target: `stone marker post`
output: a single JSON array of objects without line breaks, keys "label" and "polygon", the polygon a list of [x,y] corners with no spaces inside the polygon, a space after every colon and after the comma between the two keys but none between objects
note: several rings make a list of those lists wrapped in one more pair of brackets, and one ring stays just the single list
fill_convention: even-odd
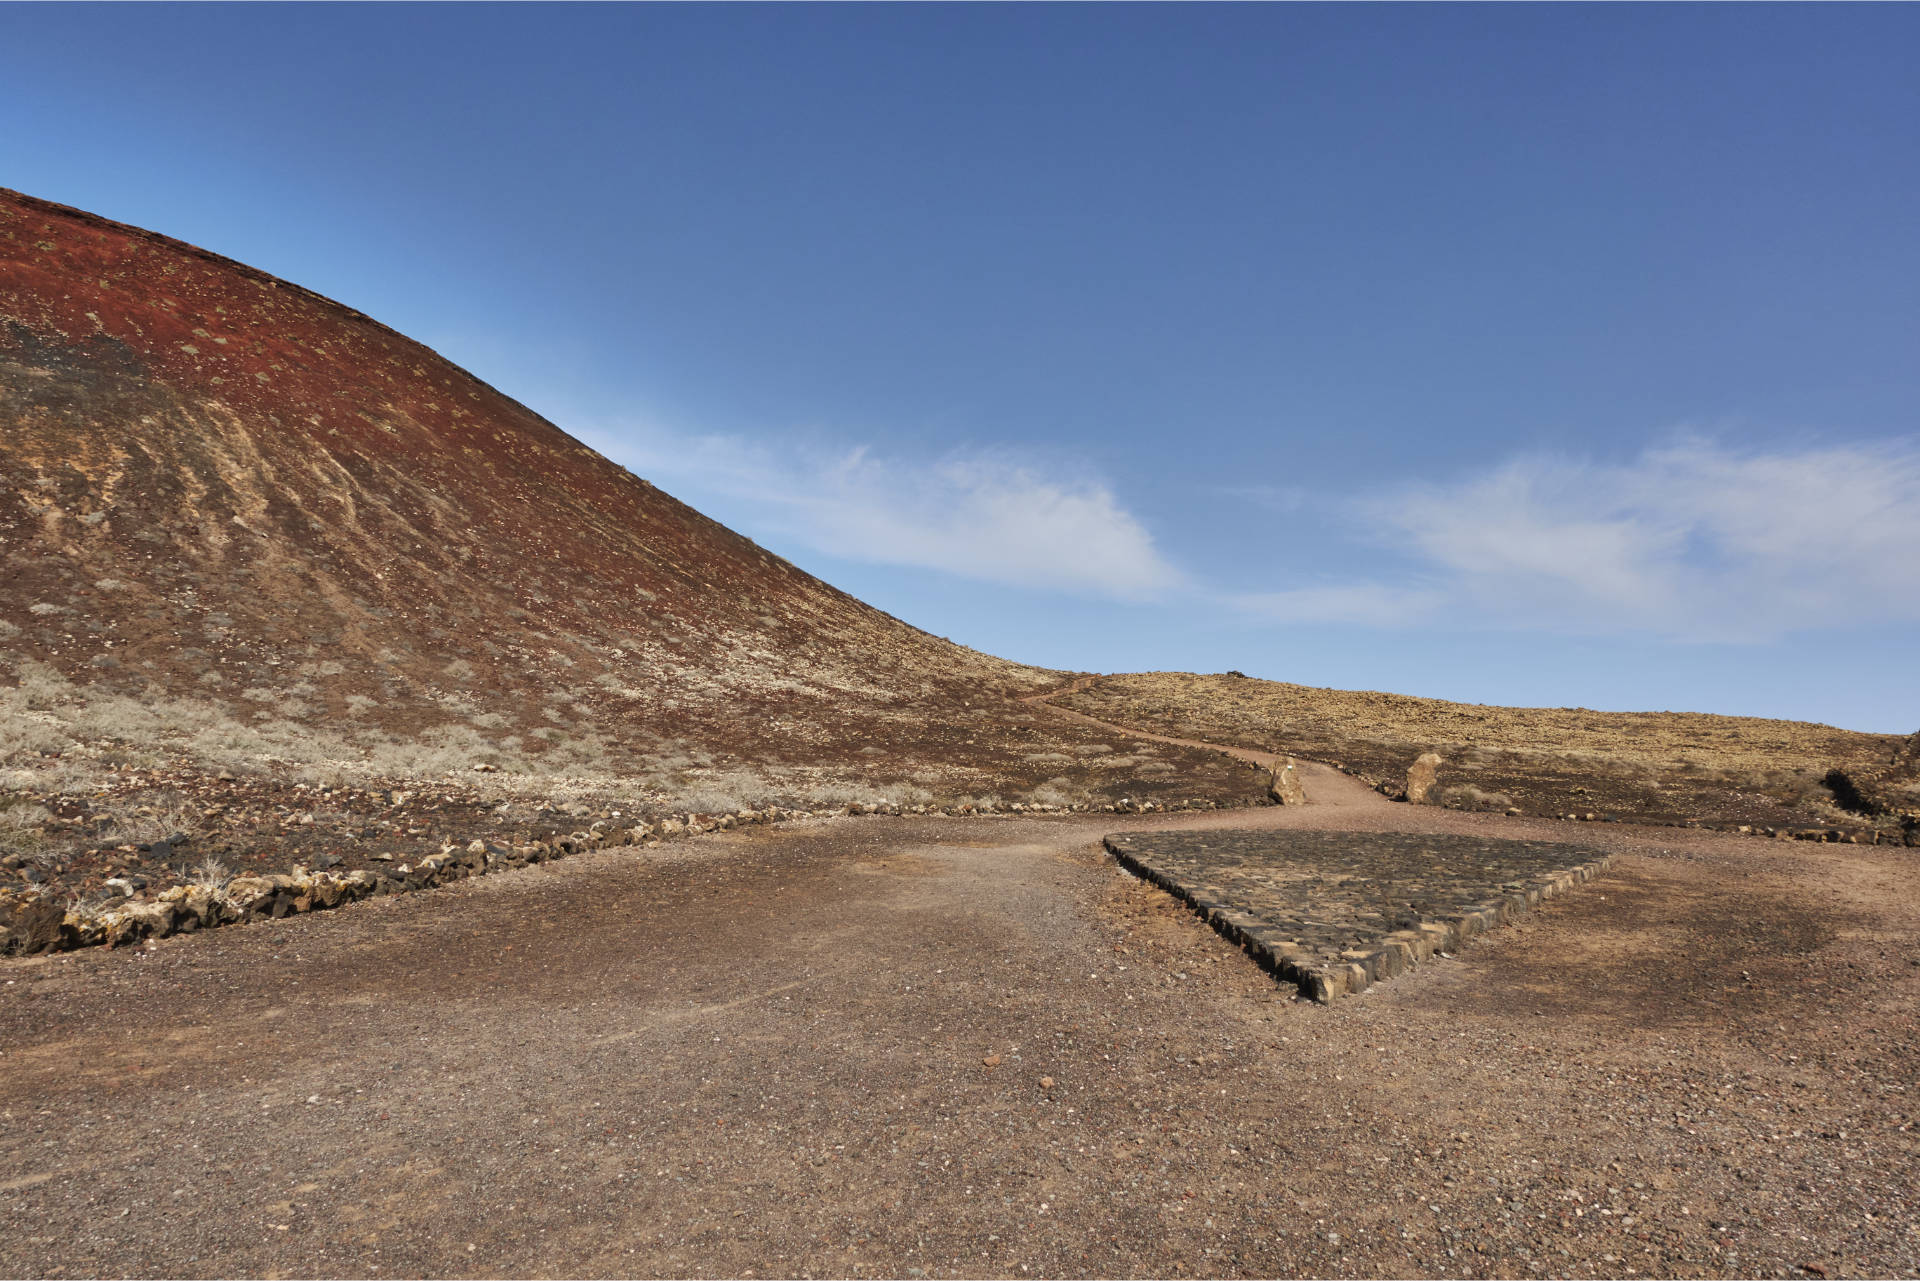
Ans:
[{"label": "stone marker post", "polygon": [[1432,794],[1438,779],[1438,769],[1444,762],[1437,753],[1427,752],[1419,756],[1407,772],[1406,799],[1408,803],[1419,804],[1434,803],[1438,798]]},{"label": "stone marker post", "polygon": [[1268,791],[1270,798],[1278,805],[1301,805],[1307,803],[1305,791],[1301,783],[1292,758],[1287,758],[1283,764],[1273,772]]}]

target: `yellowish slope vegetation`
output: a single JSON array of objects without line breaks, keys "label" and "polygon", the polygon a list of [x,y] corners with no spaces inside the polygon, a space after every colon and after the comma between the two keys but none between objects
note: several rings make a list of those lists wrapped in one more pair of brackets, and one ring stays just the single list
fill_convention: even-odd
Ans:
[{"label": "yellowish slope vegetation", "polygon": [[1623,818],[1769,824],[1861,824],[1869,818],[1840,812],[1824,779],[1835,768],[1873,785],[1894,810],[1920,803],[1910,779],[1914,740],[1800,722],[1691,713],[1615,713],[1573,708],[1507,708],[1375,692],[1324,689],[1234,676],[1159,672],[1105,677],[1059,702],[1087,714],[1183,736],[1285,752],[1347,766],[1377,780],[1400,781],[1416,756],[1431,750],[1443,756],[1443,802],[1466,808],[1518,808],[1529,814],[1610,813]]}]

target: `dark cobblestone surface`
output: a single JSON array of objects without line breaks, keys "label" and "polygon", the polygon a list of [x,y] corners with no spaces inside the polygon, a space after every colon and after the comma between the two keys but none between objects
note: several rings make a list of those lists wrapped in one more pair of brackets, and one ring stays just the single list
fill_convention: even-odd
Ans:
[{"label": "dark cobblestone surface", "polygon": [[1107,837],[1105,845],[1129,869],[1176,894],[1272,970],[1321,1002],[1362,989],[1440,951],[1457,948],[1477,934],[1590,877],[1608,858],[1598,850],[1575,845],[1446,835],[1379,833],[1201,831],[1122,833]]}]

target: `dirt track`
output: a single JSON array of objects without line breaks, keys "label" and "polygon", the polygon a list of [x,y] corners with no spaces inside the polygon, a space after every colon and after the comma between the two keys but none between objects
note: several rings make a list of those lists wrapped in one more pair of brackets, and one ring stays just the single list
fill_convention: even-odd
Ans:
[{"label": "dirt track", "polygon": [[[1915,1154],[1916,902],[1910,853],[1699,837],[1583,827],[1629,853],[1605,879],[1473,949],[1330,1009],[1297,1003],[1166,897],[1119,874],[1095,847],[1109,821],[950,820],[816,822],[650,851],[614,851],[279,923],[0,966],[0,1272],[15,1274],[567,1275],[1628,1274],[1913,1273],[1920,1265]],[[1421,826],[1552,837],[1555,827],[1387,805],[1333,771],[1311,772],[1315,806],[1163,820],[1171,825]]]},{"label": "dirt track", "polygon": [[[1077,678],[1066,687],[1022,697],[1017,701],[1042,708],[1058,718],[1135,739],[1141,739],[1164,744],[1219,752],[1270,770],[1276,768],[1287,756],[1237,745],[1165,735],[1136,726],[1123,725],[1062,706],[1056,700],[1082,692],[1097,683],[1101,677],[1092,674]],[[1345,791],[1334,788],[1321,797],[1314,798],[1315,803],[1348,803]]]}]

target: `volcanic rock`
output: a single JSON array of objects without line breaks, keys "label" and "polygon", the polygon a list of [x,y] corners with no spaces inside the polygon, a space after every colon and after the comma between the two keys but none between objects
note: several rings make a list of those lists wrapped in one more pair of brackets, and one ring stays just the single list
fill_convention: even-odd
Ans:
[{"label": "volcanic rock", "polygon": [[47,898],[27,896],[10,901],[0,900],[0,955],[29,955],[57,950],[61,947],[65,910],[58,902]]},{"label": "volcanic rock", "polygon": [[1293,760],[1289,758],[1272,773],[1268,791],[1270,798],[1278,805],[1301,805],[1308,801]]},{"label": "volcanic rock", "polygon": [[1438,769],[1444,763],[1437,753],[1427,752],[1418,757],[1408,769],[1405,796],[1408,803],[1419,804],[1428,803],[1433,798],[1433,790],[1438,778]]}]

